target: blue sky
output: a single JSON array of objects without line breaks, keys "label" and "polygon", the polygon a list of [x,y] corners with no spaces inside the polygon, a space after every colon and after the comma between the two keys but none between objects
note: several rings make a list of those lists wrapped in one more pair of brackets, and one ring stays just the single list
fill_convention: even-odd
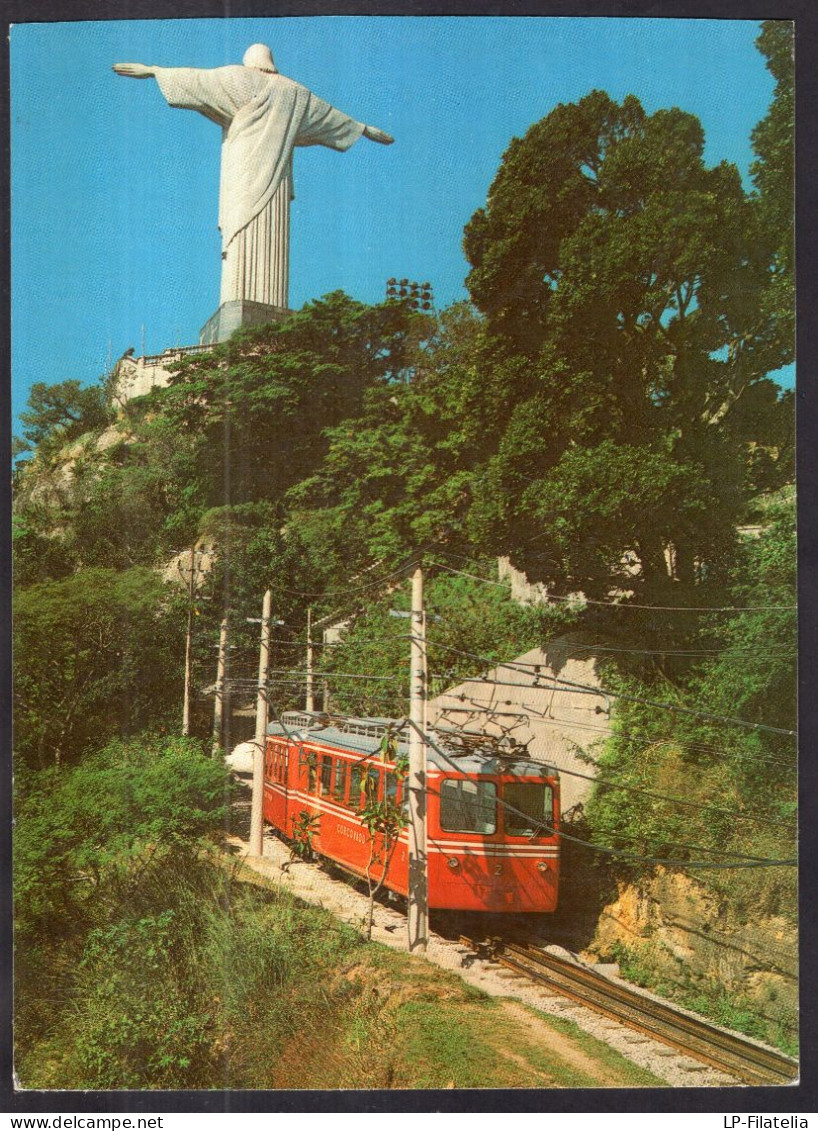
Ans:
[{"label": "blue sky", "polygon": [[596,87],[618,99],[634,92],[648,111],[676,105],[701,117],[709,162],[735,161],[749,188],[750,132],[769,106],[774,83],[753,43],[760,27],[756,21],[537,17],[342,17],[17,24],[11,31],[12,155],[12,358],[14,411],[23,408],[33,381],[94,380],[129,346],[151,353],[198,341],[198,330],[218,306],[220,263],[217,205],[220,130],[195,113],[168,108],[153,80],[133,81],[112,74],[114,61],[209,67],[239,62],[249,43],[270,43],[278,68],[352,116],[393,133],[397,142],[388,149],[362,140],[344,155],[316,147],[296,152],[290,299],[293,307],[340,287],[367,303],[383,299],[385,279],[393,275],[432,281],[439,307],[465,296],[462,230],[484,199],[505,148],[559,102],[575,101]]}]

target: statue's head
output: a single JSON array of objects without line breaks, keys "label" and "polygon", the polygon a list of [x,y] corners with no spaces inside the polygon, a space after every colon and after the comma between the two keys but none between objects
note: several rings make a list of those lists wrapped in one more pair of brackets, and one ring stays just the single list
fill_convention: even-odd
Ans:
[{"label": "statue's head", "polygon": [[260,70],[269,73],[277,73],[277,71],[270,48],[262,44],[254,44],[248,48],[243,57],[243,65],[247,67]]}]

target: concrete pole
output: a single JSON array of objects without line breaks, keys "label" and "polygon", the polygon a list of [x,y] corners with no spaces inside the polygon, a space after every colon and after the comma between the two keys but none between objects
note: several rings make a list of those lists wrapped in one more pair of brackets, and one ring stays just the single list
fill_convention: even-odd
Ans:
[{"label": "concrete pole", "polygon": [[267,716],[267,682],[268,674],[272,591],[266,590],[263,600],[259,662],[255,736],[254,741],[253,774],[249,852],[251,856],[261,857],[263,846],[263,810],[264,758],[266,742]]},{"label": "concrete pole", "polygon": [[218,758],[222,745],[222,731],[225,694],[225,678],[227,643],[228,621],[225,617],[221,623],[218,655],[217,674],[215,694],[212,744],[211,753],[213,758]]},{"label": "concrete pole", "polygon": [[426,747],[424,739],[426,689],[424,672],[426,651],[422,569],[419,565],[412,576],[410,719],[415,725],[410,728],[409,747],[409,771],[406,783],[409,793],[409,850],[408,915],[409,949],[413,952],[425,954],[428,940],[427,838]]},{"label": "concrete pole", "polygon": [[192,672],[192,634],[194,611],[195,589],[195,544],[190,551],[190,571],[188,591],[189,602],[188,609],[185,661],[184,690],[182,732],[183,736],[190,736],[190,707]]},{"label": "concrete pole", "polygon": [[306,663],[306,695],[305,708],[307,712],[311,712],[315,711],[314,694],[313,671],[313,651],[311,631],[311,608],[307,609],[307,640]]},{"label": "concrete pole", "polygon": [[[322,709],[324,713],[329,713],[330,709],[330,689],[328,680],[324,679],[322,683]],[[327,629],[322,629],[322,642],[324,646],[324,650],[323,654],[326,655],[327,635]]]}]

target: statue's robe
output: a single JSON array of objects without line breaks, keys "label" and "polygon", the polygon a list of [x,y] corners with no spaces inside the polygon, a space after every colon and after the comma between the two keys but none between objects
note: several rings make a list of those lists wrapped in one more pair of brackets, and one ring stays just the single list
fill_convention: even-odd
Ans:
[{"label": "statue's robe", "polygon": [[342,152],[351,147],[363,133],[365,125],[352,119],[292,80],[243,66],[227,66],[213,69],[177,68],[154,68],[155,79],[170,106],[198,111],[222,127],[221,174],[219,200],[219,226],[221,231],[223,264],[221,303],[241,298],[286,308],[287,296],[289,241],[289,208],[292,197],[292,154],[295,146],[322,145]]}]

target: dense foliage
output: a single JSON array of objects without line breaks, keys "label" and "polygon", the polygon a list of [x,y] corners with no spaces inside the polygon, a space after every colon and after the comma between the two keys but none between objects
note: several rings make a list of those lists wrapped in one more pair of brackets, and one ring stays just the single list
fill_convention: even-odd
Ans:
[{"label": "dense foliage", "polygon": [[36,382],[31,387],[28,406],[20,415],[23,436],[17,442],[16,454],[38,450],[53,452],[81,436],[90,429],[102,427],[113,420],[113,414],[104,386],[83,386],[76,378],[55,384]]},{"label": "dense foliage", "polygon": [[[735,568],[733,592],[737,604],[749,610],[729,616],[712,615],[696,636],[703,656],[674,677],[658,671],[607,671],[606,682],[632,699],[618,703],[612,739],[594,753],[601,778],[625,785],[626,790],[598,787],[586,814],[595,843],[637,855],[628,869],[645,870],[639,856],[703,861],[723,866],[735,853],[736,870],[703,870],[702,879],[716,890],[729,893],[735,913],[796,915],[795,872],[791,867],[750,868],[753,859],[793,860],[796,834],[796,660],[794,511],[791,501],[773,507],[766,531],[745,542]],[[647,699],[684,707],[691,705],[702,715],[689,715],[651,706]]]},{"label": "dense foliage", "polygon": [[[224,820],[229,793],[224,768],[203,757],[199,744],[188,740],[144,736],[134,741],[115,740],[73,769],[52,769],[35,775],[18,794],[14,860],[16,1022],[18,1065],[24,1066],[29,1049],[59,1037],[63,1030],[78,1031],[64,1021],[67,1015],[88,1010],[86,1022],[106,995],[113,1003],[130,979],[133,998],[160,961],[172,959],[167,929],[175,914],[167,897],[170,873],[197,873],[209,833]],[[165,1020],[156,1019],[154,1056],[165,1056],[168,1044],[184,1047],[190,1033],[173,1034],[174,995],[163,1003]],[[144,1049],[137,1035],[141,1024],[147,1038],[151,1022],[139,1008],[117,1018],[122,1040],[135,1039],[136,1047],[129,1055],[139,1057]],[[120,972],[103,971],[102,952],[120,954]],[[92,1045],[104,1018],[97,1018],[95,1027],[78,1026]],[[106,1040],[116,1042],[111,1031],[92,1054],[102,1056]],[[97,1077],[97,1086],[122,1086],[126,1079],[103,1082]],[[106,1054],[114,1065],[120,1058],[115,1046]],[[64,1077],[59,1086],[72,1086]]]},{"label": "dense foliage", "polygon": [[181,620],[178,604],[153,570],[142,567],[120,572],[99,568],[81,570],[67,578],[43,582],[18,590],[14,608],[14,646],[15,748],[22,764],[42,769],[62,761],[76,761],[84,751],[104,745],[110,738],[165,724],[179,716],[183,640],[179,631]]}]

